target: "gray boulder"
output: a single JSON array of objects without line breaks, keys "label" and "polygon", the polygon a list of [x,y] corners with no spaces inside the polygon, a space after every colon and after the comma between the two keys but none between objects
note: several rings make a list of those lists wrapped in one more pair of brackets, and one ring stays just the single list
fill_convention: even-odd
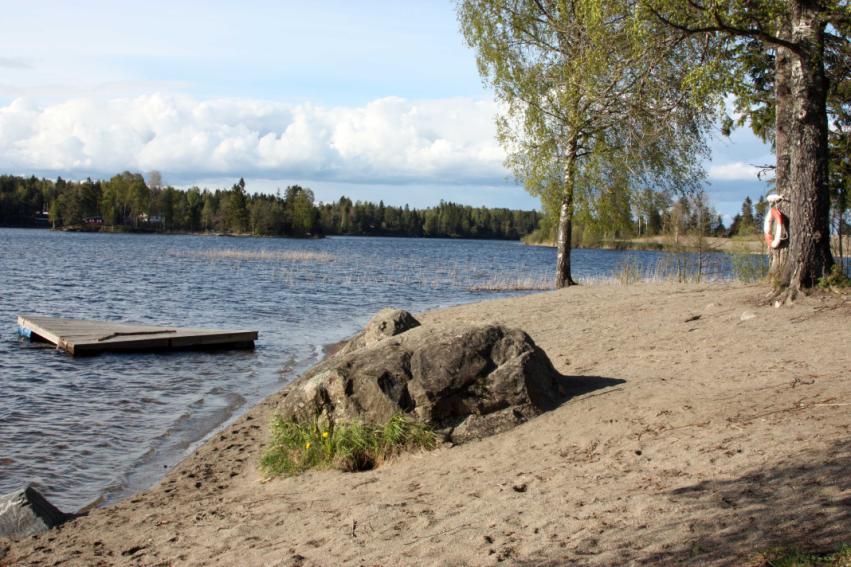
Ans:
[{"label": "gray boulder", "polygon": [[463,325],[453,326],[419,326],[397,335],[371,341],[368,345],[349,349],[325,360],[292,384],[278,411],[284,419],[305,422],[319,417],[333,421],[360,421],[366,423],[382,423],[398,412],[408,414],[444,433],[448,440],[458,443],[503,431],[559,404],[558,375],[545,353],[523,331],[498,325]]},{"label": "gray boulder", "polygon": [[32,535],[52,528],[70,519],[72,515],[64,513],[54,506],[35,489],[29,486],[15,492],[0,496],[0,537],[6,537],[12,539],[17,539]]}]

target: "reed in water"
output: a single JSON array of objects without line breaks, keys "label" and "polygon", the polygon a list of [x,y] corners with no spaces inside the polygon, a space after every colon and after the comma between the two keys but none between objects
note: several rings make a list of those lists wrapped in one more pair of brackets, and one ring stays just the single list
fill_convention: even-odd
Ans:
[{"label": "reed in water", "polygon": [[222,259],[245,260],[276,261],[313,262],[327,262],[333,260],[334,256],[329,253],[304,250],[293,250],[283,251],[261,250],[219,249],[192,252],[181,251],[172,254],[185,257],[196,257],[211,260]]}]

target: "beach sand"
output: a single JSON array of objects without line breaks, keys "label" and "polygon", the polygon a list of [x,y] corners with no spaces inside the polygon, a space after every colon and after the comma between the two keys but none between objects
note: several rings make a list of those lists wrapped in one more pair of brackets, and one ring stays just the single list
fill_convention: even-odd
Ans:
[{"label": "beach sand", "polygon": [[12,544],[1,563],[28,565],[444,565],[679,564],[739,565],[757,562],[757,553],[779,544],[819,549],[851,540],[851,297],[823,292],[778,309],[766,305],[762,286],[640,284],[631,286],[599,285],[479,303],[425,313],[423,323],[496,322],[525,329],[573,385],[574,396],[559,408],[503,434],[468,444],[405,456],[367,473],[320,471],[294,478],[265,481],[256,468],[270,419],[283,394],[275,394],[209,440],[153,488],[107,508],[98,509],[55,530]]}]

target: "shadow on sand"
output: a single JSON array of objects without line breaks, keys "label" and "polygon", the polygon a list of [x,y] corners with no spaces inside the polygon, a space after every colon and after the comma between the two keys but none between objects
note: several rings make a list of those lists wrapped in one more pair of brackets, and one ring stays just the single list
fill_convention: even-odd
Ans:
[{"label": "shadow on sand", "polygon": [[[551,388],[552,383],[542,392],[530,385],[528,390],[530,399],[535,406],[543,411],[551,411],[574,398],[586,395],[596,391],[608,389],[626,382],[625,380],[613,378],[594,376],[576,376],[562,375],[551,369],[549,373],[555,376],[555,389]],[[599,392],[603,394],[607,392]]]},{"label": "shadow on sand", "polygon": [[793,455],[784,466],[750,471],[735,479],[705,481],[671,491],[668,495],[671,502],[683,509],[683,517],[698,518],[687,526],[692,536],[677,548],[642,559],[652,563],[673,564],[685,562],[697,564],[737,564],[773,547],[795,548],[806,551],[821,553],[835,550],[839,545],[851,543],[851,441],[843,441],[826,449],[809,451]]},{"label": "shadow on sand", "polygon": [[[851,545],[851,442],[843,441],[824,449],[792,453],[784,464],[770,468],[748,470],[737,478],[708,480],[662,493],[658,496],[677,512],[674,519],[656,524],[634,534],[631,544],[618,549],[615,564],[664,565],[768,566],[764,553],[781,549],[788,551],[795,550],[819,555],[833,553],[843,545]],[[544,566],[601,564],[592,556],[554,550],[553,554],[539,555],[514,564]],[[658,548],[658,543],[669,539],[671,532],[681,532],[684,526],[689,535],[660,552],[646,552],[647,547]]]},{"label": "shadow on sand", "polygon": [[585,395],[598,390],[610,388],[627,382],[622,379],[594,376],[576,376],[562,375],[558,380],[558,385],[562,398],[561,402],[563,403],[573,398]]}]

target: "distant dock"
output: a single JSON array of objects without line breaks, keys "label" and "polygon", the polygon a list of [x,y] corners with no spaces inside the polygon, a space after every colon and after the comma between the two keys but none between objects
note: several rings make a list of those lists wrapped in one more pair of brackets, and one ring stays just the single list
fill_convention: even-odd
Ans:
[{"label": "distant dock", "polygon": [[223,348],[252,348],[258,336],[258,331],[184,328],[123,324],[106,321],[81,320],[29,315],[20,315],[17,319],[19,333],[31,339],[47,341],[73,355],[90,355],[106,352],[181,350]]}]

